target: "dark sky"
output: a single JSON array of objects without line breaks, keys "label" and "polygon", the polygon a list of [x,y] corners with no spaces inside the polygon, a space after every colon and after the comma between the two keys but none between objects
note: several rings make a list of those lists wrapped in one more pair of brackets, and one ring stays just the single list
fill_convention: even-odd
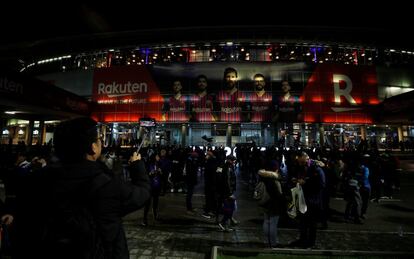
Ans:
[{"label": "dark sky", "polygon": [[[373,5],[349,2],[343,4],[331,1],[323,4],[294,2],[291,6],[285,5],[280,5],[280,1],[269,1],[265,2],[257,1],[239,3],[235,1],[204,1],[187,3],[180,1],[157,1],[151,0],[146,3],[142,1],[135,1],[133,6],[122,1],[108,2],[97,4],[64,4],[69,0],[61,3],[25,3],[7,4],[3,6],[0,18],[1,33],[0,44],[4,45],[19,42],[85,34],[132,30],[189,26],[255,25],[295,25],[364,28],[379,28],[385,31],[381,37],[395,37],[395,32],[402,36],[407,30],[412,32],[410,19],[412,15],[407,11],[412,9],[399,6],[394,8],[389,6],[380,7]],[[387,35],[388,31],[392,30],[393,34]]]}]

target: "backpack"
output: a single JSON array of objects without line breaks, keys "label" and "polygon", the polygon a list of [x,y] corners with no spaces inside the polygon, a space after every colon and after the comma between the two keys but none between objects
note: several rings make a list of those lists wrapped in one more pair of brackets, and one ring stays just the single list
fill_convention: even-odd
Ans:
[{"label": "backpack", "polygon": [[270,197],[267,191],[266,186],[263,181],[260,181],[256,184],[253,196],[253,199],[257,201],[260,207],[261,206],[265,206],[268,202],[270,199]]},{"label": "backpack", "polygon": [[[51,257],[57,256],[56,258],[85,258],[101,259],[105,257],[104,248],[100,235],[97,229],[97,225],[90,207],[93,195],[103,185],[111,180],[105,175],[101,174],[93,178],[84,188],[88,188],[87,196],[79,199],[66,199],[52,202],[47,219],[45,220],[41,237],[41,244],[45,246],[44,251],[48,251]],[[86,192],[79,192],[84,194]]]}]

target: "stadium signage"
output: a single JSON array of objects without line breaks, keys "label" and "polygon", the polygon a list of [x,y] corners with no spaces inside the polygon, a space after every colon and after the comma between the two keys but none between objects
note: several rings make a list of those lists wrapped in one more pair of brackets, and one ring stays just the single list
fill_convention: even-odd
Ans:
[{"label": "stadium signage", "polygon": [[133,82],[129,81],[126,83],[119,83],[115,81],[111,82],[113,83],[108,84],[102,83],[98,83],[98,94],[107,94],[109,98],[110,97],[115,97],[127,95],[131,95],[137,93],[147,92],[148,91],[148,87],[147,83],[143,82]]},{"label": "stadium signage", "polygon": [[12,80],[10,80],[6,77],[1,77],[0,80],[0,92],[9,93],[23,94],[23,85]]}]

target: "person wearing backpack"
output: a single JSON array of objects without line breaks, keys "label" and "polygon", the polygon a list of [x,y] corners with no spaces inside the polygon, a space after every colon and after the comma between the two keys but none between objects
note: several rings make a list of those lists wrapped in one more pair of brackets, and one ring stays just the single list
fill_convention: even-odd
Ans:
[{"label": "person wearing backpack", "polygon": [[269,197],[268,201],[264,204],[260,205],[263,210],[264,215],[263,228],[264,240],[265,245],[271,248],[276,248],[280,247],[278,239],[278,235],[277,228],[280,216],[286,209],[286,202],[282,192],[282,189],[280,181],[281,177],[277,171],[270,171],[262,169],[258,171],[259,178],[259,182],[263,182],[265,186],[265,190]]},{"label": "person wearing backpack", "polygon": [[55,157],[45,168],[35,171],[21,179],[17,199],[17,207],[15,221],[17,240],[16,258],[121,258],[125,259],[130,258],[125,234],[122,223],[122,217],[142,207],[150,196],[150,185],[143,161],[140,160],[140,155],[134,152],[130,160],[130,167],[131,183],[126,183],[114,180],[96,160],[101,154],[102,144],[96,122],[90,118],[82,117],[62,122],[56,127],[54,135],[54,145]]}]

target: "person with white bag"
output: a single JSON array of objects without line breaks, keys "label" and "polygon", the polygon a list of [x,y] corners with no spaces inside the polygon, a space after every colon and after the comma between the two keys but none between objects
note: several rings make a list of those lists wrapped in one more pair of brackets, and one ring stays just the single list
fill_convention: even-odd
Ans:
[{"label": "person with white bag", "polygon": [[291,202],[288,206],[288,208],[287,213],[289,217],[293,219],[297,217],[297,215],[299,212],[303,214],[307,211],[307,208],[306,203],[301,184],[297,182],[295,187],[291,188]]},{"label": "person with white bag", "polygon": [[297,217],[299,220],[300,238],[289,245],[302,248],[311,248],[315,246],[317,226],[317,224],[320,219],[323,206],[322,200],[323,190],[325,187],[325,176],[319,161],[311,160],[306,152],[301,152],[296,158],[298,172],[297,173],[297,182],[302,188],[305,204],[303,204],[303,200],[298,199],[298,213]]}]

